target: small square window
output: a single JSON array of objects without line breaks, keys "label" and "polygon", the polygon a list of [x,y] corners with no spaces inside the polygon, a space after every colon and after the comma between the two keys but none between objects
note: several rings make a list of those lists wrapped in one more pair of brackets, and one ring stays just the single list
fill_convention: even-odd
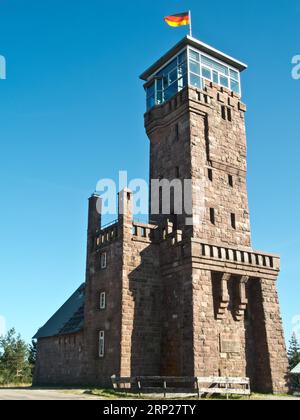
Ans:
[{"label": "small square window", "polygon": [[102,358],[104,357],[105,351],[105,333],[104,331],[100,331],[99,334],[99,357]]},{"label": "small square window", "polygon": [[228,88],[229,86],[229,81],[228,77],[220,75],[220,84],[223,86]]},{"label": "small square window", "polygon": [[213,71],[213,82],[217,84],[219,84],[219,77],[217,72],[215,71]]},{"label": "small square window", "polygon": [[230,74],[231,78],[238,81],[239,79],[239,73],[237,71],[230,69]]},{"label": "small square window", "polygon": [[105,252],[101,254],[100,259],[101,269],[103,269],[107,268],[107,253]]},{"label": "small square window", "polygon": [[207,79],[211,80],[212,79],[212,75],[211,70],[205,67],[202,67],[202,76]]},{"label": "small square window", "polygon": [[201,80],[199,76],[192,74],[190,74],[190,81],[192,86],[196,87],[201,88]]},{"label": "small square window", "polygon": [[196,62],[192,61],[190,61],[190,71],[197,74],[200,74],[200,64]]},{"label": "small square window", "polygon": [[191,59],[198,61],[200,60],[200,56],[199,53],[196,52],[192,50],[190,50],[189,53]]},{"label": "small square window", "polygon": [[231,79],[230,83],[231,87],[231,90],[236,93],[239,94],[240,92],[240,87],[239,82],[232,79]]},{"label": "small square window", "polygon": [[102,310],[106,309],[106,294],[105,292],[101,292],[100,295],[100,300],[99,307],[100,305],[100,310]]}]

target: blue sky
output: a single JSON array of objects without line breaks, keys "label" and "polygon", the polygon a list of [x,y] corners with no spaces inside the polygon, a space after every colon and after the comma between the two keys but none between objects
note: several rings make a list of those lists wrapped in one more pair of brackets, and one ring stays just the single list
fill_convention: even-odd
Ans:
[{"label": "blue sky", "polygon": [[282,271],[278,282],[283,319],[287,338],[291,335],[293,317],[300,314],[300,280],[299,249],[300,240],[299,157],[299,104],[300,82],[291,78],[292,57],[300,52],[300,1],[227,1],[201,2],[197,0],[151,2],[144,0],[127,2],[116,0],[112,2],[73,0],[1,0],[0,5],[0,53],[7,59],[7,81],[0,80],[0,180],[1,196],[0,219],[0,315],[6,318],[7,327],[13,326],[28,340],[84,279],[86,243],[87,200],[99,179],[105,177],[116,178],[119,170],[128,170],[130,178],[148,178],[148,142],[143,126],[145,99],[139,74],[186,34],[186,28],[170,29],[162,20],[163,16],[192,9],[194,36],[249,64],[249,70],[242,76],[244,99],[248,107],[247,121],[249,173],[248,182],[254,248],[280,253],[282,257]]}]

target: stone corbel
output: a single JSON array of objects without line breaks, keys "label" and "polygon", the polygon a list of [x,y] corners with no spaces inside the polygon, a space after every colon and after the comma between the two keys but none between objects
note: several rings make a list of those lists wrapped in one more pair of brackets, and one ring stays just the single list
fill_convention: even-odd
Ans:
[{"label": "stone corbel", "polygon": [[247,307],[248,301],[246,297],[246,285],[249,279],[249,276],[242,276],[239,281],[239,297],[238,307],[236,311],[235,317],[237,321],[241,321],[244,317],[244,314]]},{"label": "stone corbel", "polygon": [[227,273],[223,273],[221,280],[220,291],[220,299],[217,312],[216,318],[219,320],[223,319],[224,316],[229,303],[228,282],[230,279],[231,275]]}]

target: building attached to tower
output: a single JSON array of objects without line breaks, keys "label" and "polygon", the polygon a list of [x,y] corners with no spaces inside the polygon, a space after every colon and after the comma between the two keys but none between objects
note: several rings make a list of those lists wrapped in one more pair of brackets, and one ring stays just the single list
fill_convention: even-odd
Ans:
[{"label": "building attached to tower", "polygon": [[150,214],[151,223],[145,224],[133,221],[133,193],[126,189],[119,193],[119,217],[116,223],[102,229],[99,211],[102,199],[94,194],[89,201],[86,281],[47,323],[37,332],[38,351],[34,382],[38,384],[94,384],[102,387],[111,385],[111,376],[225,376],[250,377],[252,390],[263,392],[286,392],[288,366],[276,286],[276,282],[280,268],[280,258],[276,255],[252,249],[246,181],[247,164],[246,159],[245,106],[241,101],[241,73],[247,65],[191,37],[187,36],[140,76],[145,83],[147,106],[145,125],[150,142],[150,179],[190,180],[190,213],[176,214],[172,202],[168,214],[161,211]]}]

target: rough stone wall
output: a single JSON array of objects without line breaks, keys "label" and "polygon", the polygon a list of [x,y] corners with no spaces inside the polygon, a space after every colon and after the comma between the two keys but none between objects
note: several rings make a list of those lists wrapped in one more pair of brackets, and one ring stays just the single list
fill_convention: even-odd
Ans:
[{"label": "rough stone wall", "polygon": [[[98,199],[95,197],[90,199],[89,214],[88,245],[86,285],[84,330],[85,332],[85,383],[94,384],[101,386],[111,386],[111,382],[110,377],[114,374],[118,375],[120,371],[121,308],[122,284],[122,257],[123,253],[122,244],[122,240],[117,233],[116,229],[108,228],[102,236],[97,216],[98,212],[100,206],[97,207]],[[105,331],[105,354],[103,358],[99,356],[99,331]],[[100,292],[106,292],[106,308],[101,310],[100,307]],[[105,268],[101,270],[101,255],[106,253],[107,263]],[[114,237],[109,234],[112,232],[116,233]],[[102,239],[101,244],[99,241],[100,235]]]},{"label": "rough stone wall", "polygon": [[160,375],[161,348],[161,306],[162,298],[159,265],[159,246],[152,242],[153,227],[149,225],[136,225],[136,234],[133,235],[132,226],[132,193],[126,190],[121,193],[120,199],[123,204],[123,215],[119,217],[120,230],[122,231],[123,245],[122,295],[122,323],[121,346],[121,376],[133,376]]},{"label": "rough stone wall", "polygon": [[254,340],[255,358],[254,364],[255,370],[255,384],[258,389],[263,392],[267,392],[280,393],[287,392],[288,376],[288,366],[284,336],[276,286],[276,279],[266,276],[256,280],[255,290],[252,292],[254,308],[252,306],[252,316]]},{"label": "rough stone wall", "polygon": [[238,322],[235,318],[234,314],[235,310],[235,303],[234,291],[236,279],[232,277],[228,282],[228,300],[226,309],[223,315],[217,320],[215,304],[219,304],[219,295],[214,293],[214,288],[218,287],[222,273],[213,273],[209,270],[205,270],[193,269],[193,300],[194,318],[193,323],[195,356],[195,375],[200,376],[235,376],[242,377],[246,376],[245,337],[245,326],[244,319]]},{"label": "rough stone wall", "polygon": [[[90,272],[86,286],[85,321],[84,326],[85,330],[86,376],[86,382],[103,386],[111,385],[110,377],[114,374],[119,374],[120,370],[120,349],[121,327],[122,266],[122,245],[119,239],[114,240],[116,241],[103,246],[98,250],[92,253],[89,260],[90,268]],[[99,357],[99,331],[105,331],[105,355],[103,358]],[[100,310],[100,292],[106,292],[106,309]],[[101,254],[105,252],[107,256],[107,268],[103,269],[100,268],[100,262]]]},{"label": "rough stone wall", "polygon": [[84,338],[82,333],[74,334],[57,337],[43,338],[38,340],[37,357],[34,379],[34,384],[43,385],[57,385],[82,384],[84,375]]},{"label": "rough stone wall", "polygon": [[[145,121],[147,132],[151,142],[150,171],[151,178],[158,179],[162,177],[171,181],[176,179],[176,172],[179,168],[179,180],[192,179],[192,185],[191,206],[193,210],[193,219],[192,236],[226,244],[247,247],[251,247],[249,213],[246,183],[246,140],[244,115],[246,108],[240,101],[239,97],[226,89],[210,83],[203,93],[191,87],[184,90],[166,104],[153,110],[146,114]],[[178,227],[187,230],[186,223],[186,214],[177,217]],[[161,221],[171,216],[159,216],[151,214],[151,219]],[[211,223],[210,211],[211,207],[215,213],[215,223]],[[235,228],[232,227],[231,214],[235,216]],[[212,171],[210,176],[207,171]]]},{"label": "rough stone wall", "polygon": [[182,232],[172,228],[172,225],[168,224],[165,229],[167,233],[165,238],[160,244],[160,257],[161,279],[163,290],[162,298],[163,302],[161,318],[162,338],[161,347],[161,375],[170,376],[192,376],[194,371],[192,316],[193,318],[192,301],[192,278],[190,249],[189,240],[183,242]]}]

